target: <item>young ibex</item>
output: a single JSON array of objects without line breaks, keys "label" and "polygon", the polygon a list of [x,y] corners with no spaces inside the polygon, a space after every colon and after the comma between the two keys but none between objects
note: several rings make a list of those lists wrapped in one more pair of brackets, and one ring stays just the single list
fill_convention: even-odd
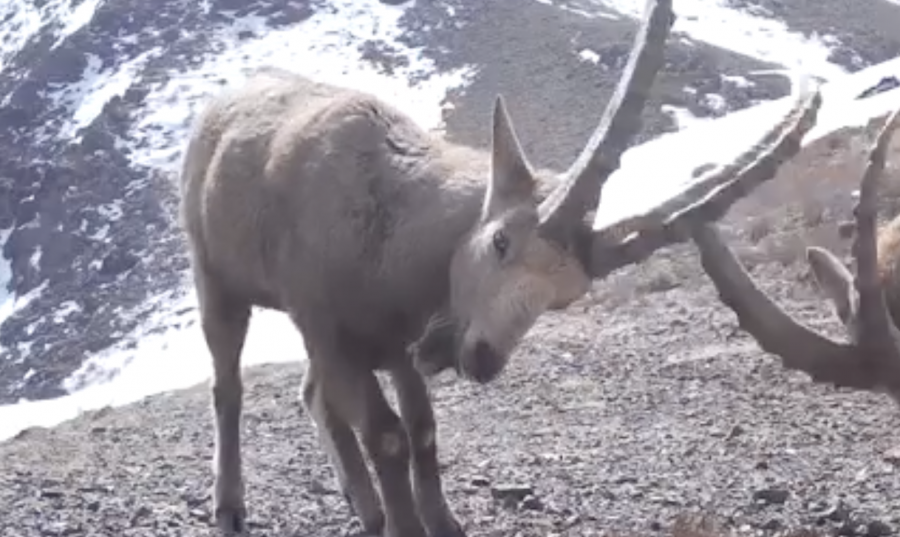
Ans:
[{"label": "young ibex", "polygon": [[862,176],[858,200],[854,209],[856,232],[852,245],[857,273],[855,277],[835,255],[820,247],[808,247],[806,254],[814,279],[831,302],[835,313],[848,330],[849,343],[838,343],[817,333],[793,319],[757,287],[711,223],[698,221],[692,228],[693,238],[700,252],[702,265],[717,289],[723,302],[736,313],[741,326],[757,341],[763,350],[781,357],[785,367],[807,373],[814,382],[889,394],[900,404],[900,247],[900,215],[879,230],[877,226],[877,184],[885,166],[886,153],[893,133],[900,123],[900,109],[888,117],[869,153],[867,166]]},{"label": "young ibex", "polygon": [[[593,231],[585,216],[599,201],[601,189],[640,126],[642,110],[664,56],[665,41],[674,18],[670,0],[649,0],[626,70],[600,124],[571,168],[563,173],[545,197],[540,190],[551,178],[533,170],[524,156],[501,98],[494,103],[491,151],[479,151],[451,144],[423,131],[399,110],[365,93],[317,83],[293,74],[271,70],[257,74],[243,87],[217,96],[197,120],[183,161],[181,216],[186,233],[203,329],[214,363],[215,458],[214,513],[218,526],[226,532],[243,531],[246,517],[239,431],[242,403],[240,358],[252,305],[286,311],[304,337],[309,361],[301,396],[335,469],[341,490],[367,530],[395,537],[443,537],[464,535],[445,499],[438,470],[433,411],[423,375],[450,367],[482,384],[497,377],[519,341],[545,310],[564,308],[587,291],[592,280],[650,256],[656,249],[688,237],[675,231],[686,217],[715,220],[755,185],[770,178],[774,164],[793,155],[803,134],[813,125],[821,100],[818,92],[802,96],[788,116],[734,164],[715,170],[666,208],[609,230]],[[388,371],[399,396],[399,417],[389,406],[373,372]],[[380,486],[380,500],[362,457],[357,434],[373,462]]]}]

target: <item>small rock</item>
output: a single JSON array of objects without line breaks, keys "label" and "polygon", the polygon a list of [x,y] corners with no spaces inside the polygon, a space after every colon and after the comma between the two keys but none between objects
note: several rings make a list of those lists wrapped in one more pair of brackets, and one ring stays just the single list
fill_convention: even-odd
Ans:
[{"label": "small rock", "polygon": [[892,90],[900,87],[900,79],[893,76],[887,76],[880,79],[878,83],[860,93],[856,98],[856,100],[862,100],[884,92]]},{"label": "small rock", "polygon": [[753,497],[754,500],[768,504],[775,504],[780,505],[786,502],[790,494],[788,490],[784,489],[777,489],[773,488],[771,489],[764,489],[754,492]]},{"label": "small rock", "polygon": [[65,495],[62,491],[54,489],[45,489],[40,491],[40,497],[46,499],[57,499],[62,497]]},{"label": "small rock", "polygon": [[639,481],[636,477],[629,475],[621,475],[614,478],[613,481],[614,484],[635,484]]},{"label": "small rock", "polygon": [[848,239],[852,237],[855,232],[856,225],[854,221],[846,220],[840,222],[837,228],[840,238],[844,239]]},{"label": "small rock", "polygon": [[131,518],[131,526],[137,525],[140,520],[145,518],[152,514],[152,512],[150,508],[146,506],[141,506],[136,509]]},{"label": "small rock", "polygon": [[309,487],[309,491],[314,494],[323,495],[330,495],[336,492],[317,479],[313,479],[310,483]]},{"label": "small rock", "polygon": [[869,523],[866,528],[865,535],[867,537],[886,537],[893,534],[893,528],[886,523],[876,520]]},{"label": "small rock", "polygon": [[491,487],[491,494],[494,499],[505,499],[510,498],[519,502],[523,500],[528,496],[534,494],[534,490],[532,486],[523,484],[498,484]]},{"label": "small rock", "polygon": [[859,524],[852,520],[848,520],[839,527],[836,534],[845,537],[854,537],[864,535],[867,528],[864,524]]},{"label": "small rock", "polygon": [[849,521],[851,512],[849,508],[845,506],[843,502],[839,501],[829,507],[827,507],[820,511],[818,520],[822,523],[827,522],[845,522]]},{"label": "small rock", "polygon": [[528,495],[521,501],[520,506],[522,509],[534,511],[543,511],[544,506],[540,499],[532,495]]},{"label": "small rock", "polygon": [[883,455],[884,460],[890,464],[895,466],[900,467],[900,445],[897,446],[886,451]]},{"label": "small rock", "polygon": [[472,486],[479,487],[486,487],[490,485],[490,480],[483,476],[476,476],[471,478],[470,483]]},{"label": "small rock", "polygon": [[735,425],[728,433],[726,438],[730,440],[735,438],[745,433],[745,429],[739,425]]},{"label": "small rock", "polygon": [[100,267],[98,272],[102,275],[107,276],[115,276],[123,273],[131,269],[139,262],[139,258],[130,252],[123,249],[116,249],[106,255],[101,262]]}]

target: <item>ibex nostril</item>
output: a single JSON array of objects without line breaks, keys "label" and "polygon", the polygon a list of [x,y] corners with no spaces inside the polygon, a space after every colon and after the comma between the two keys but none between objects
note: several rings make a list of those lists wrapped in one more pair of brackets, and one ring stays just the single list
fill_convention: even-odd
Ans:
[{"label": "ibex nostril", "polygon": [[505,363],[504,357],[493,348],[490,344],[483,340],[479,340],[475,345],[468,357],[464,357],[464,362],[463,366],[466,371],[467,375],[477,382],[482,383],[486,383],[496,378],[502,370]]}]

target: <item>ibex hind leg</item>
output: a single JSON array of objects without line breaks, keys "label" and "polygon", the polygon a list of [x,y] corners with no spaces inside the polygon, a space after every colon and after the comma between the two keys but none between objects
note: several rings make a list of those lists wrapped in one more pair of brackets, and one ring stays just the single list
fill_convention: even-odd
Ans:
[{"label": "ibex hind leg", "polygon": [[310,365],[314,368],[315,382],[331,419],[349,426],[360,435],[362,443],[376,470],[385,520],[382,535],[386,537],[428,537],[417,512],[410,481],[410,448],[406,431],[399,417],[386,400],[374,372],[366,366],[372,360],[352,354],[361,346],[348,347],[324,311],[310,309],[310,314],[292,313],[292,318],[304,337]]},{"label": "ibex hind leg", "polygon": [[214,514],[217,526],[227,535],[242,534],[246,531],[246,512],[244,497],[240,437],[240,427],[243,393],[240,365],[240,358],[248,328],[251,309],[248,303],[234,298],[221,286],[199,268],[194,268],[195,281],[200,309],[202,330],[213,361],[212,399],[215,416],[214,486],[213,491]]},{"label": "ibex hind leg", "polygon": [[[383,536],[388,537],[427,537],[417,510],[410,479],[410,447],[407,432],[400,418],[389,405],[374,372],[360,372],[356,394],[352,397],[338,397],[339,401],[330,401],[345,407],[340,410],[343,415],[353,417],[350,421],[361,433],[363,443],[374,465],[378,478],[386,518]],[[328,397],[337,393],[332,391]]]},{"label": "ibex hind leg", "polygon": [[378,496],[363,458],[358,441],[351,427],[330,408],[323,393],[323,386],[314,361],[310,361],[303,381],[302,394],[303,405],[315,424],[319,440],[336,473],[339,486],[352,511],[359,518],[366,533],[376,535],[383,531],[384,517]]},{"label": "ibex hind leg", "polygon": [[408,432],[412,451],[412,461],[414,490],[420,515],[431,537],[465,537],[465,533],[450,509],[443,491],[437,454],[436,425],[431,399],[424,378],[411,364],[404,364],[391,370],[391,375],[398,397],[401,416]]}]

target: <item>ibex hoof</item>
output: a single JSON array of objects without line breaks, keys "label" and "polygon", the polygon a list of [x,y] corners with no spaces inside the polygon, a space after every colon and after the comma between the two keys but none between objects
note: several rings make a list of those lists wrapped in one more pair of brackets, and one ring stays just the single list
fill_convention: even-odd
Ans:
[{"label": "ibex hoof", "polygon": [[222,534],[226,536],[230,536],[245,535],[246,529],[246,519],[247,513],[244,507],[233,508],[229,507],[218,507],[215,513],[216,524]]},{"label": "ibex hoof", "polygon": [[343,496],[352,513],[356,516],[362,526],[364,534],[378,536],[383,532],[385,522],[385,518],[378,504],[367,505],[364,509],[361,505],[358,509],[354,504],[350,495],[344,491]]},{"label": "ibex hoof", "polygon": [[430,537],[466,537],[466,534],[457,520],[449,516],[441,526],[435,530],[430,532]]},{"label": "ibex hoof", "polygon": [[402,526],[397,525],[386,522],[385,527],[382,533],[382,537],[428,537],[424,527],[419,524],[417,519],[414,521],[409,521]]}]

